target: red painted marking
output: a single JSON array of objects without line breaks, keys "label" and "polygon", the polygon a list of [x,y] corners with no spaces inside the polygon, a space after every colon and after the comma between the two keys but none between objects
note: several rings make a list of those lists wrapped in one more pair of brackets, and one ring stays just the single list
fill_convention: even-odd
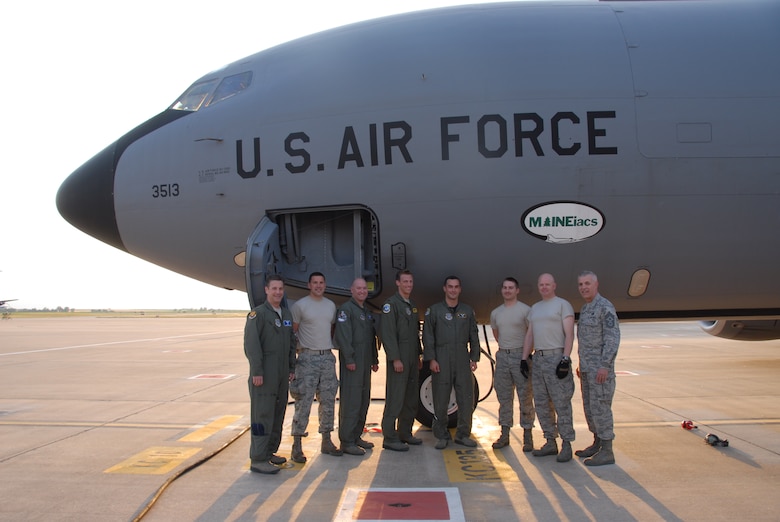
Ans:
[{"label": "red painted marking", "polygon": [[200,374],[189,378],[192,379],[225,379],[229,378],[233,376],[232,374]]},{"label": "red painted marking", "polygon": [[359,493],[355,514],[352,520],[450,520],[450,514],[445,491],[420,492],[410,491],[393,491],[389,492],[377,491],[365,491]]}]

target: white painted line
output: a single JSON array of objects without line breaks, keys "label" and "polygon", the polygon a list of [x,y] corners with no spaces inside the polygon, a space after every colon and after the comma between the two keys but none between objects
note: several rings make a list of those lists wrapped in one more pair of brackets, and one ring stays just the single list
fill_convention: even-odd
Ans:
[{"label": "white painted line", "polygon": [[155,338],[118,341],[83,345],[79,345],[26,351],[3,353],[0,356],[20,355],[58,351],[86,348],[102,347],[109,346],[135,343],[159,341],[192,337],[196,337],[220,334],[233,333],[239,332],[237,330],[229,330],[231,331],[208,332],[209,333],[193,334]]}]

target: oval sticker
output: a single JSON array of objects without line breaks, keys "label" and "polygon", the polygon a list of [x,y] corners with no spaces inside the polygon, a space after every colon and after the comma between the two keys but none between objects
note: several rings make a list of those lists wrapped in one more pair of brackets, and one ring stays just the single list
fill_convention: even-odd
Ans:
[{"label": "oval sticker", "polygon": [[603,229],[605,222],[604,215],[596,208],[583,203],[572,201],[559,201],[539,204],[527,210],[522,217],[522,228],[531,235],[547,242],[561,244],[579,242],[594,236]]}]

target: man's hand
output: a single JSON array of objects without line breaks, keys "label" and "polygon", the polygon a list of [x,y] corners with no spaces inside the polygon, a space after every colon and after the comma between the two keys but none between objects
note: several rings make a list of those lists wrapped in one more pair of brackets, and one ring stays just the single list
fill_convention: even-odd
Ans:
[{"label": "man's hand", "polygon": [[378,372],[379,366],[378,364],[375,364],[371,366],[372,373],[373,372]]},{"label": "man's hand", "polygon": [[439,373],[440,371],[440,367],[439,363],[435,360],[431,360],[429,363],[429,367],[432,373]]},{"label": "man's hand", "polygon": [[263,376],[261,375],[259,376],[252,376],[252,383],[253,385],[258,387],[263,385]]},{"label": "man's hand", "polygon": [[527,360],[523,359],[520,364],[521,372],[521,373],[525,379],[529,379],[530,369]]},{"label": "man's hand", "polygon": [[471,370],[472,372],[476,371],[477,367],[477,362],[475,361],[471,361],[470,364]]},{"label": "man's hand", "polygon": [[604,368],[600,368],[597,372],[596,378],[596,382],[600,384],[602,384],[606,382],[608,377],[609,372],[608,369]]},{"label": "man's hand", "polygon": [[350,371],[355,371],[356,369],[356,363],[350,363],[345,365],[346,369]]},{"label": "man's hand", "polygon": [[393,367],[395,372],[398,373],[402,373],[404,369],[403,362],[400,360],[393,360]]}]

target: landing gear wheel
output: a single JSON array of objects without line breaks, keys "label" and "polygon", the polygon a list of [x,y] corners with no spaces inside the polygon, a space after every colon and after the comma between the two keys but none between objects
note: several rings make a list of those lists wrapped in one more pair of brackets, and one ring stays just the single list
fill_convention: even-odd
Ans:
[{"label": "landing gear wheel", "polygon": [[[424,362],[422,368],[419,373],[419,393],[420,399],[416,419],[423,425],[427,427],[431,427],[434,419],[434,406],[432,392],[432,377],[428,362]],[[448,418],[448,428],[453,428],[457,427],[457,406],[454,388],[451,392],[447,410]],[[472,376],[474,387],[473,395],[474,401],[473,407],[476,408],[479,396],[479,386],[477,380]]]}]

